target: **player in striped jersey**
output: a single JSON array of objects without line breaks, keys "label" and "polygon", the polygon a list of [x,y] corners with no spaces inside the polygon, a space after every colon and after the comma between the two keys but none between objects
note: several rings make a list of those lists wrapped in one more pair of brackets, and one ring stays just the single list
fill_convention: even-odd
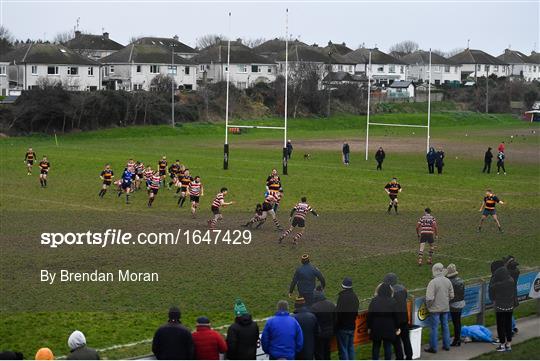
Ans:
[{"label": "player in striped jersey", "polygon": [[183,205],[188,194],[188,189],[189,185],[193,180],[193,179],[190,175],[189,169],[185,169],[184,174],[179,178],[180,186],[179,191],[180,189],[180,198],[179,198],[177,203],[179,207],[183,207]]},{"label": "player in striped jersey", "polygon": [[223,187],[214,199],[211,206],[211,210],[213,214],[213,218],[208,221],[208,225],[210,229],[214,229],[218,222],[223,219],[221,212],[221,207],[225,207],[234,203],[233,201],[229,202],[225,202],[224,198],[228,193],[228,189],[225,187]]},{"label": "player in striped jersey", "polygon": [[33,164],[36,159],[36,155],[32,148],[30,146],[27,151],[25,155],[24,161],[27,167],[27,175],[31,175],[32,174],[32,170]]},{"label": "player in striped jersey", "polygon": [[41,186],[43,188],[47,187],[47,179],[48,173],[50,169],[50,164],[46,156],[44,156],[42,160],[39,164],[40,170],[40,174],[39,178]]},{"label": "player in striped jersey", "polygon": [[282,234],[278,241],[280,243],[292,232],[295,227],[299,227],[300,228],[298,232],[293,239],[293,244],[296,245],[298,241],[303,235],[305,227],[305,220],[307,213],[311,212],[314,215],[318,217],[318,215],[315,210],[313,210],[307,202],[307,197],[302,197],[300,202],[291,210],[290,216],[292,220],[290,227]]},{"label": "player in striped jersey", "polygon": [[180,162],[179,160],[175,160],[177,161],[171,165],[168,170],[169,171],[170,181],[168,184],[168,189],[170,189],[172,185],[176,183],[177,181],[177,175],[180,168]]},{"label": "player in striped jersey", "polygon": [[188,186],[188,190],[190,195],[191,207],[191,213],[193,218],[195,218],[195,214],[200,202],[200,197],[205,195],[204,194],[204,189],[200,176],[196,176],[189,184]]},{"label": "player in striped jersey", "polygon": [[144,177],[144,173],[145,167],[143,162],[139,161],[137,161],[135,165],[135,177],[134,188],[139,191],[142,180]]},{"label": "player in striped jersey", "polygon": [[164,185],[164,180],[166,176],[167,168],[167,164],[168,164],[165,154],[158,162],[158,166],[159,174],[162,179],[162,185]]},{"label": "player in striped jersey", "polygon": [[143,176],[146,184],[146,188],[148,192],[150,188],[149,188],[152,176],[153,176],[154,172],[151,167],[150,165],[144,169]]},{"label": "player in striped jersey", "polygon": [[402,190],[401,185],[397,182],[397,178],[394,177],[390,182],[386,184],[385,189],[385,190],[388,195],[390,199],[390,201],[387,212],[390,213],[390,212],[393,206],[397,215],[398,211],[398,195]]},{"label": "player in striped jersey", "polygon": [[429,257],[427,263],[431,265],[432,263],[433,254],[435,249],[434,242],[438,237],[438,225],[435,218],[431,214],[430,208],[426,208],[424,214],[418,221],[416,227],[416,232],[420,243],[418,255],[418,266],[422,265],[423,261],[423,257],[425,245],[426,241],[429,245]]},{"label": "player in striped jersey", "polygon": [[262,205],[262,211],[261,215],[257,214],[248,222],[241,226],[247,227],[251,227],[254,223],[258,223],[257,224],[256,228],[260,228],[265,222],[269,213],[272,217],[272,219],[277,230],[283,230],[277,218],[276,214],[274,210],[275,205],[279,202],[280,192],[274,193],[272,192],[267,195]]},{"label": "player in striped jersey", "polygon": [[478,232],[481,232],[483,223],[488,216],[492,216],[496,223],[498,227],[499,232],[503,233],[503,231],[496,213],[496,207],[497,203],[504,204],[504,202],[497,197],[489,188],[485,194],[481,207],[479,211],[483,213],[478,227]]},{"label": "player in striped jersey", "polygon": [[111,168],[110,164],[105,164],[105,169],[101,172],[100,177],[103,181],[102,188],[99,193],[98,196],[101,198],[103,198],[109,187],[112,183],[114,177],[114,173],[112,169]]},{"label": "player in striped jersey", "polygon": [[154,200],[159,190],[161,183],[161,177],[158,172],[155,172],[150,179],[149,185],[148,196],[148,207],[151,207]]}]

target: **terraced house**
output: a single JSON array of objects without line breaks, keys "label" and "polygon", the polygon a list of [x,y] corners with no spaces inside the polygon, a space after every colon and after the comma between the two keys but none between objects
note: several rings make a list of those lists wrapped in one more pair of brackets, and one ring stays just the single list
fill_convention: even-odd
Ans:
[{"label": "terraced house", "polygon": [[75,37],[64,44],[64,45],[80,54],[88,57],[94,60],[98,60],[111,54],[123,48],[123,45],[109,38],[109,33],[105,32],[101,35],[83,34],[79,31],[75,31]]},{"label": "terraced house", "polygon": [[371,76],[377,84],[388,85],[395,81],[406,79],[407,65],[406,63],[392,56],[381,51],[377,48],[370,49],[368,48],[362,47],[345,55],[344,57],[355,64],[355,74],[362,74],[367,75],[369,60],[369,55],[371,51]]},{"label": "terraced house", "polygon": [[534,57],[534,53],[528,56],[521,52],[515,50],[505,49],[504,53],[496,57],[503,62],[509,64],[509,68],[508,72],[510,77],[527,81],[540,80],[540,56]]},{"label": "terraced house", "polygon": [[467,48],[461,52],[449,58],[453,63],[461,65],[461,73],[462,81],[469,79],[475,80],[479,77],[482,77],[494,75],[498,77],[508,76],[509,75],[507,63],[481,50]]},{"label": "terraced house", "polygon": [[[461,66],[438,54],[431,52],[431,84],[437,85],[446,84],[452,84],[456,85],[461,83]],[[429,70],[429,51],[425,51],[419,50],[401,57],[401,60],[408,64],[407,79],[416,82],[425,82],[427,83],[430,77]]]},{"label": "terraced house", "polygon": [[26,90],[45,85],[60,84],[68,90],[79,91],[100,89],[101,83],[99,68],[100,64],[93,60],[79,54],[63,45],[44,43],[29,43],[1,56],[0,61],[8,62],[7,76],[11,89],[18,90]]}]

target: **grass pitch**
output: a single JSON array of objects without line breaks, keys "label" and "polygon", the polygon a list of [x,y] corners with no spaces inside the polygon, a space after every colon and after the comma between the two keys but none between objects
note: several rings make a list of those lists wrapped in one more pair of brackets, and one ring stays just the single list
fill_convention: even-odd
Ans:
[{"label": "grass pitch", "polygon": [[[185,323],[192,326],[197,316],[208,315],[215,325],[229,324],[233,319],[232,302],[241,296],[256,319],[272,315],[276,300],[287,297],[288,285],[302,253],[308,253],[327,278],[327,297],[335,299],[343,276],[350,276],[361,299],[368,299],[384,274],[394,270],[409,289],[423,288],[430,278],[430,267],[417,267],[415,224],[425,206],[431,207],[440,224],[440,235],[435,261],[456,263],[464,279],[488,275],[490,261],[512,253],[524,268],[538,266],[539,236],[539,128],[506,115],[482,115],[464,112],[441,112],[432,115],[432,144],[446,151],[444,175],[428,175],[425,162],[425,131],[406,128],[371,128],[370,161],[364,161],[365,118],[347,116],[328,119],[291,119],[289,133],[295,147],[287,176],[282,176],[285,195],[278,214],[282,224],[287,225],[289,209],[304,195],[321,216],[308,218],[306,232],[297,247],[276,245],[278,234],[268,221],[262,230],[253,232],[253,243],[243,246],[219,245],[132,246],[99,248],[88,246],[48,248],[39,244],[41,232],[70,232],[103,231],[111,227],[131,232],[174,232],[178,229],[206,229],[206,221],[210,216],[209,205],[219,188],[226,185],[235,204],[225,209],[222,228],[236,229],[252,215],[255,204],[263,200],[265,178],[274,167],[281,171],[282,133],[255,129],[240,135],[230,135],[230,170],[222,171],[223,125],[198,123],[176,127],[138,127],[60,136],[58,148],[53,138],[41,136],[9,138],[0,141],[2,178],[1,293],[0,349],[22,350],[28,358],[40,347],[49,346],[58,356],[68,352],[66,338],[75,328],[84,331],[91,347],[104,348],[151,338],[156,327],[165,321],[168,306],[179,303]],[[161,189],[152,209],[146,208],[146,192],[136,191],[129,206],[110,191],[102,201],[97,196],[100,186],[99,174],[105,163],[111,163],[118,178],[129,157],[155,166],[163,154],[171,161],[179,158],[196,175],[201,175],[205,190],[198,219],[191,219],[188,206],[178,210],[172,191]],[[46,285],[39,281],[39,269],[63,269],[80,271],[130,269],[140,272],[159,272],[158,283],[79,283]],[[485,224],[483,233],[476,233],[482,196],[488,186],[507,203],[498,208],[505,234],[499,234],[491,219]],[[27,147],[33,146],[39,159],[46,153],[52,165],[47,189],[40,189],[35,166],[33,175],[28,177],[22,160]],[[502,139],[507,143],[507,175],[492,174],[481,174],[484,152],[488,145],[495,149]],[[382,187],[395,175],[403,186],[399,215],[386,215],[387,197]],[[390,114],[374,116],[372,121],[425,124],[425,114]],[[104,353],[109,357],[127,357],[151,352],[148,343]],[[376,171],[373,155],[379,144],[388,151],[383,171]],[[341,165],[341,143],[347,139],[352,146],[351,167]],[[281,119],[258,120],[256,124],[279,125]],[[311,153],[311,161],[303,160],[303,153]]]}]

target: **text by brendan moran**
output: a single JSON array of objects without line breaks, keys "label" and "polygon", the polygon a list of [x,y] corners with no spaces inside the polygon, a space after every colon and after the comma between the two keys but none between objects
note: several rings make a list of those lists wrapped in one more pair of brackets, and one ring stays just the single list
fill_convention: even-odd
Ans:
[{"label": "text by brendan moran", "polygon": [[55,272],[53,271],[42,269],[40,273],[40,281],[45,282],[51,285],[56,282],[66,283],[77,282],[159,282],[159,274],[155,272],[136,272],[129,270],[119,270],[115,272],[104,272],[96,270],[88,272],[75,272],[63,269]]}]

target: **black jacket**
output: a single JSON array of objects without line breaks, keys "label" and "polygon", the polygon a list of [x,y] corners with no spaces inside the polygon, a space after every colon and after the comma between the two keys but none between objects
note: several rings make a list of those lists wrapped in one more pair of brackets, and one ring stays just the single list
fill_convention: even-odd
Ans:
[{"label": "black jacket", "polygon": [[296,359],[303,360],[313,360],[314,357],[315,345],[319,332],[319,327],[316,316],[311,312],[305,306],[296,310],[292,316],[296,319],[302,330],[303,338],[303,346],[301,351],[296,354]]},{"label": "black jacket", "polygon": [[348,144],[344,144],[342,148],[342,150],[343,154],[347,154],[350,153],[350,148]]},{"label": "black jacket", "polygon": [[489,285],[489,297],[493,302],[496,311],[509,311],[513,310],[515,301],[516,291],[516,286],[506,267],[499,267],[494,273]]},{"label": "black jacket", "polygon": [[485,155],[484,160],[486,163],[490,163],[492,162],[493,154],[491,151],[492,150],[489,150],[485,152]]},{"label": "black jacket", "polygon": [[69,360],[99,360],[100,358],[98,353],[95,349],[89,348],[86,345],[73,350],[72,349],[69,355],[67,355],[66,359]]},{"label": "black jacket", "polygon": [[375,159],[378,161],[383,161],[385,158],[385,154],[384,150],[378,150],[375,155]]},{"label": "black jacket", "polygon": [[389,285],[383,283],[378,289],[378,294],[372,299],[368,308],[367,322],[367,326],[370,331],[370,336],[372,340],[386,340],[393,341],[395,338],[397,329],[399,328],[399,319],[396,299],[392,298],[392,290]]},{"label": "black jacket", "polygon": [[194,345],[191,332],[179,322],[169,322],[157,329],[152,344],[152,351],[158,360],[189,359],[194,359]]},{"label": "black jacket", "polygon": [[300,294],[313,293],[316,285],[316,278],[320,281],[321,286],[324,290],[325,286],[325,280],[321,272],[315,267],[310,264],[312,263],[306,263],[297,268],[294,275],[290,285],[289,293],[293,292],[296,285],[298,286],[298,291]]},{"label": "black jacket", "polygon": [[336,310],[336,329],[341,330],[354,330],[358,313],[359,307],[359,300],[352,288],[344,289],[339,293],[337,301]]},{"label": "black jacket", "polygon": [[323,296],[317,296],[317,294],[314,298],[314,302],[311,308],[311,312],[316,316],[319,326],[320,330],[319,337],[325,338],[329,338],[333,336],[336,324],[336,305],[332,302]]},{"label": "black jacket", "polygon": [[257,345],[259,338],[259,328],[256,322],[253,321],[251,315],[245,315],[236,318],[234,323],[228,328],[226,341],[228,348],[226,355],[226,358],[232,360],[252,360],[256,359],[257,349]]},{"label": "black jacket", "polygon": [[445,153],[442,151],[438,151],[436,154],[436,158],[435,162],[437,167],[443,167],[444,165],[444,161]]},{"label": "black jacket", "polygon": [[452,277],[448,277],[451,282],[453,287],[454,293],[454,298],[450,300],[452,302],[450,303],[462,301],[464,300],[465,285],[464,282],[460,277],[454,276]]},{"label": "black jacket", "polygon": [[514,281],[516,288],[514,305],[517,307],[519,305],[519,301],[517,295],[517,286],[520,273],[517,262],[513,261],[510,261],[506,266],[508,270],[510,275]]}]

